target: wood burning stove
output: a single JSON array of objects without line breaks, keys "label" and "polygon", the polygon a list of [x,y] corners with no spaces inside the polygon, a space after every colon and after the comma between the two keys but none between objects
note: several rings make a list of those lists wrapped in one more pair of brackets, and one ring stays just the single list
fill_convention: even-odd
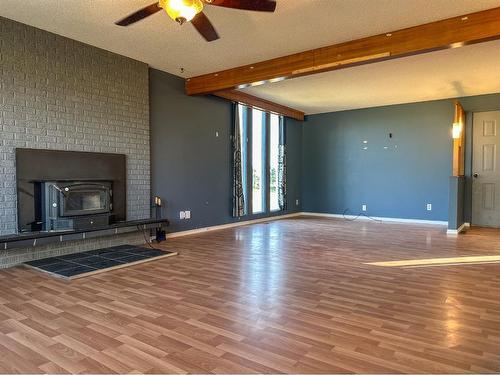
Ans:
[{"label": "wood burning stove", "polygon": [[70,230],[75,230],[86,229],[105,226],[109,224],[113,209],[113,193],[111,181],[45,181],[40,183],[40,193],[42,213],[41,217],[42,221],[42,230],[47,231]]},{"label": "wood burning stove", "polygon": [[18,224],[20,233],[44,231],[73,230],[81,230],[103,228],[126,220],[127,216],[126,211],[126,156],[122,154],[100,153],[72,151],[26,149],[17,148],[16,153],[16,169]]}]

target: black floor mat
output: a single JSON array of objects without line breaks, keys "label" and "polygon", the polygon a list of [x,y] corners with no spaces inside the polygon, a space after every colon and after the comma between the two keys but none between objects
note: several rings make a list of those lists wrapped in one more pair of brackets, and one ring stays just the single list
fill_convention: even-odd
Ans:
[{"label": "black floor mat", "polygon": [[86,274],[117,267],[121,267],[154,258],[172,255],[176,255],[176,253],[148,248],[139,247],[131,245],[123,245],[73,254],[27,262],[24,264],[33,268],[65,278],[72,278],[81,277]]}]

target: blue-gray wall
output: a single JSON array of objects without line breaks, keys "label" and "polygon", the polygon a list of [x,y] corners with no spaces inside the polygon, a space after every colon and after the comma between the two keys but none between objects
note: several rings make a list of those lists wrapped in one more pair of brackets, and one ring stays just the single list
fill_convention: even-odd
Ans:
[{"label": "blue-gray wall", "polygon": [[[303,128],[303,176],[303,206],[306,211],[342,214],[347,208],[350,214],[360,214],[362,203],[367,205],[367,214],[373,216],[435,220],[448,220],[448,179],[451,173],[451,157],[452,143],[450,131],[454,112],[453,101],[445,100],[421,103],[389,106],[308,116]],[[426,203],[432,203],[432,211],[426,211]]]},{"label": "blue-gray wall", "polygon": [[[360,213],[362,204],[367,204],[367,214],[374,216],[447,221],[449,216],[449,203],[452,147],[451,124],[454,113],[454,100],[451,99],[338,112],[308,116],[303,128],[303,176],[302,191],[304,211],[342,214],[347,208],[352,215]],[[470,205],[471,123],[470,119],[473,112],[495,110],[500,109],[500,94],[458,98],[468,115],[466,147],[466,182],[464,190],[455,195],[464,201],[455,203],[459,217],[452,218],[452,221],[470,221]],[[426,203],[432,203],[432,211],[426,211]],[[389,132],[394,136],[389,138]]]},{"label": "blue-gray wall", "polygon": [[[341,214],[348,208],[350,214],[360,214],[362,203],[368,206],[366,214],[374,216],[448,221],[450,206],[456,214],[450,220],[454,222],[470,221],[470,177],[466,178],[465,188],[459,192],[450,191],[451,159],[452,149],[451,126],[454,110],[453,99],[329,113],[309,116],[304,123],[287,119],[288,167],[288,212],[306,211]],[[172,221],[170,232],[229,223],[235,220],[231,216],[231,159],[230,136],[232,111],[230,102],[213,97],[189,97],[184,94],[184,80],[166,73],[150,69],[150,98],[152,194],[162,196],[166,201],[165,215]],[[475,111],[500,110],[500,94],[459,98],[468,114],[467,134],[471,134],[470,114]],[[470,176],[471,137],[467,137],[466,157],[468,165],[465,172]],[[180,210],[191,210],[191,220],[178,220]],[[464,202],[449,202],[450,194]],[[432,203],[432,211],[426,211],[426,203]],[[246,217],[250,219],[262,217],[258,215]]]},{"label": "blue-gray wall", "polygon": [[[173,232],[228,223],[234,221],[231,215],[231,152],[230,139],[232,119],[232,107],[228,101],[209,96],[191,97],[184,94],[184,79],[151,68],[150,73],[150,111],[151,133],[152,195],[161,196],[166,202],[164,213],[171,222],[168,232]],[[300,211],[301,207],[295,204],[295,200],[300,198],[302,151],[302,123],[287,119],[286,126],[288,149],[288,212]],[[188,220],[179,220],[179,211],[190,210],[192,218]],[[265,215],[254,215],[245,219],[254,219]]]}]

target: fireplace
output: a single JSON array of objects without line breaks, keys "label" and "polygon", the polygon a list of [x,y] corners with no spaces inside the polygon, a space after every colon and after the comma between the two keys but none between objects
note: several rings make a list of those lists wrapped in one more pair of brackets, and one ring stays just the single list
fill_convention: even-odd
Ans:
[{"label": "fireplace", "polygon": [[36,199],[40,200],[42,215],[42,230],[46,231],[87,229],[109,225],[113,210],[113,198],[112,181],[76,181],[50,182],[40,182],[39,195]]},{"label": "fireplace", "polygon": [[56,231],[82,230],[105,227],[111,224],[115,224],[126,220],[126,156],[121,154],[29,149],[16,149],[17,200],[19,232]]}]

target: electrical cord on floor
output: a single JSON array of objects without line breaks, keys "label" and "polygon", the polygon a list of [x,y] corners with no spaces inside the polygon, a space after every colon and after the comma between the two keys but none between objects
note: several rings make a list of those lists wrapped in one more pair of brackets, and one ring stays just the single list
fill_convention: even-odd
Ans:
[{"label": "electrical cord on floor", "polygon": [[140,225],[137,225],[137,229],[140,231],[142,231],[143,235],[145,241],[151,249],[157,250],[159,249],[155,248],[152,244],[152,241],[147,239],[146,231],[145,228],[140,228]]},{"label": "electrical cord on floor", "polygon": [[361,212],[359,214],[352,218],[348,218],[347,219],[346,214],[350,211],[349,208],[346,208],[343,212],[342,217],[343,215],[344,220],[349,221],[354,221],[360,218],[361,217],[365,217],[371,220],[382,224],[383,220],[377,219],[369,216]]}]

